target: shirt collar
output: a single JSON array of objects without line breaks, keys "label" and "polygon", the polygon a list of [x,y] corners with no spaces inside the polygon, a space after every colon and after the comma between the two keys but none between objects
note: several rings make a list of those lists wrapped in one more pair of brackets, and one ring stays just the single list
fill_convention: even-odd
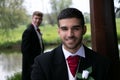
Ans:
[{"label": "shirt collar", "polygon": [[78,55],[82,57],[85,57],[85,51],[83,46],[82,44],[78,51],[74,54],[73,54],[66,50],[65,49],[62,44],[62,49],[66,60],[69,56],[73,56]]},{"label": "shirt collar", "polygon": [[35,31],[36,29],[37,31],[38,27],[32,23],[34,27]]}]

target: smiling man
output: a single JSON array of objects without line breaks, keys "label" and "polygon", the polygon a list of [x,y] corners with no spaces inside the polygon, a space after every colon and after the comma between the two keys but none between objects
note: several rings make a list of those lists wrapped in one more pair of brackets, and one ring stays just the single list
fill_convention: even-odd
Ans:
[{"label": "smiling man", "polygon": [[32,80],[30,79],[31,75],[31,71],[32,69],[31,67],[34,61],[34,58],[40,54],[43,53],[44,49],[44,46],[42,41],[42,37],[41,33],[39,29],[40,24],[42,23],[43,13],[39,12],[40,11],[35,11],[32,16],[32,21],[27,28],[23,33],[22,38],[22,43],[21,45],[22,57],[23,55],[22,60],[22,80]]},{"label": "smiling man", "polygon": [[80,47],[82,44],[81,45],[83,35],[85,34],[86,30],[86,26],[80,24],[80,21],[76,18],[71,18],[69,19],[65,19],[59,20],[59,27],[58,32],[60,36],[60,38],[61,38],[65,49],[69,51],[74,54]]},{"label": "smiling man", "polygon": [[35,58],[35,61],[33,65],[33,70],[31,76],[32,80],[80,80],[78,76],[77,77],[77,73],[81,73],[82,75],[82,72],[90,67],[91,67],[91,72],[89,75],[95,80],[110,80],[108,76],[109,76],[109,71],[110,65],[108,60],[102,56],[86,47],[82,42],[83,36],[86,32],[86,28],[83,15],[81,11],[80,11],[75,8],[67,8],[63,10],[62,10],[58,16],[57,21],[58,19],[58,33],[61,39],[62,42],[63,43],[51,51],[43,54]]}]

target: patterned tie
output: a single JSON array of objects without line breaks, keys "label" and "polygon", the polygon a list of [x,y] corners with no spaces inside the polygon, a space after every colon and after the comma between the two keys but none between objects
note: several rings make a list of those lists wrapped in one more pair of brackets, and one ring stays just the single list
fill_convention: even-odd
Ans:
[{"label": "patterned tie", "polygon": [[69,56],[67,59],[70,70],[73,76],[75,77],[75,76],[77,69],[79,61],[79,57],[80,58],[77,54],[76,56]]}]

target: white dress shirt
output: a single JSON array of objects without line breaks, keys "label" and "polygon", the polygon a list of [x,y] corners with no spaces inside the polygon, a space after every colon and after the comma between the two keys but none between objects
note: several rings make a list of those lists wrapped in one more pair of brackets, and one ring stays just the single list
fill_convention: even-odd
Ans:
[{"label": "white dress shirt", "polygon": [[76,76],[74,77],[71,72],[68,64],[67,59],[69,56],[73,56],[77,55],[83,57],[85,57],[85,53],[83,45],[81,45],[81,46],[77,52],[73,54],[68,51],[64,49],[64,46],[62,46],[62,49],[65,57],[68,70],[68,74],[69,80],[76,80]]},{"label": "white dress shirt", "polygon": [[36,27],[33,23],[34,27],[34,28],[36,32],[39,39],[39,42],[42,49],[43,49],[42,42],[42,34],[41,34],[37,31],[38,27]]}]

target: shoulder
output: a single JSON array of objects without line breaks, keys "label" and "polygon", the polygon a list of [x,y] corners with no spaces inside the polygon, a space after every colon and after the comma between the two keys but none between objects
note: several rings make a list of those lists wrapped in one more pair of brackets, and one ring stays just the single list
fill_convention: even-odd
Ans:
[{"label": "shoulder", "polygon": [[34,65],[41,66],[42,67],[46,66],[47,67],[51,65],[52,61],[53,57],[54,58],[53,54],[54,55],[53,51],[55,50],[50,51],[45,53],[43,53],[37,56],[34,60]]},{"label": "shoulder", "polygon": [[[62,56],[62,49],[61,51],[62,47],[60,46],[57,47],[52,50],[41,54],[34,59],[38,61],[41,63],[42,63],[45,62],[43,63],[47,62],[46,63],[51,61],[52,59],[52,61],[55,60],[57,60],[55,59]],[[42,62],[42,61],[43,61],[44,62]]]},{"label": "shoulder", "polygon": [[33,32],[34,30],[35,32],[34,27],[32,24],[28,24],[26,29],[24,30],[23,34],[29,34]]},{"label": "shoulder", "polygon": [[56,56],[56,50],[58,50],[58,46],[57,48],[54,48],[53,50],[45,52],[36,57],[37,58],[42,60],[47,59],[45,60],[52,58],[50,57],[54,57],[55,54]]},{"label": "shoulder", "polygon": [[85,54],[86,58],[90,60],[92,62],[96,64],[105,65],[110,64],[110,61],[108,57],[101,54],[92,50],[93,49],[90,49],[85,46],[84,45],[85,50]]},{"label": "shoulder", "polygon": [[28,24],[30,25],[27,25],[27,27],[26,31],[33,31],[34,30],[34,26],[32,24]]}]

